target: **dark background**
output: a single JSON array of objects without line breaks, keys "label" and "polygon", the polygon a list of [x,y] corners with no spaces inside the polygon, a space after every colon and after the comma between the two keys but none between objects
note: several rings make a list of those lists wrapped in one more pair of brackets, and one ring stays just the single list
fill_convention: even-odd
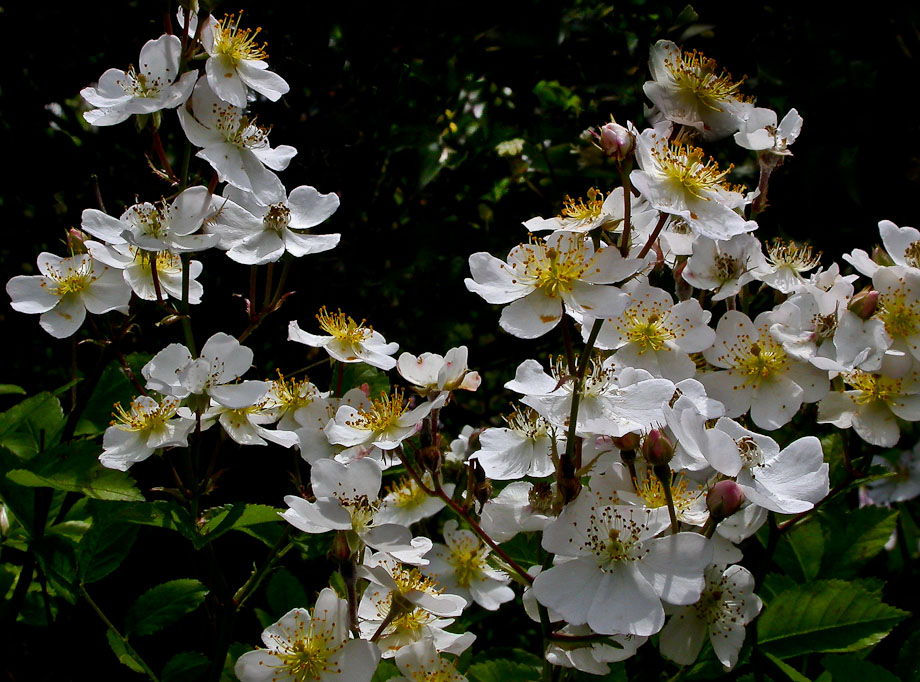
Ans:
[{"label": "dark background", "polygon": [[[255,103],[260,122],[273,125],[272,144],[293,144],[300,152],[281,177],[289,190],[303,183],[341,194],[342,207],[320,230],[343,234],[337,250],[297,261],[289,284],[297,293],[246,342],[256,351],[257,374],[297,370],[322,356],[284,339],[290,319],[315,332],[313,316],[322,304],[364,319],[409,353],[440,352],[462,343],[470,346],[470,361],[494,387],[509,379],[520,360],[556,350],[555,341],[524,342],[498,331],[499,310],[464,289],[468,255],[483,250],[502,256],[527,236],[520,223],[533,216],[556,214],[565,194],[583,196],[588,187],[612,188],[615,177],[579,139],[580,132],[614,117],[643,126],[641,85],[647,80],[647,47],[660,37],[699,49],[737,76],[748,75],[744,91],[782,115],[795,106],[806,121],[794,155],[775,175],[758,236],[764,240],[779,235],[810,241],[825,253],[825,264],[856,247],[872,249],[880,219],[916,226],[915,203],[920,194],[919,119],[911,102],[917,90],[918,8],[877,4],[859,17],[806,4],[697,5],[698,18],[664,2],[337,3],[260,2],[246,8],[243,25],[262,26],[272,68],[292,85],[280,104]],[[171,192],[144,164],[150,136],[136,133],[132,122],[94,130],[81,122],[79,91],[111,67],[127,68],[145,41],[162,35],[168,2],[16,4],[0,6],[5,35],[24,38],[0,76],[0,129],[6,178],[0,191],[0,261],[3,277],[34,273],[36,255],[44,249],[64,255],[63,237],[85,208],[97,207],[95,182],[110,214]],[[59,387],[71,377],[72,340],[55,340],[40,330],[37,318],[0,307],[6,357],[0,383],[20,384],[30,393]],[[138,593],[165,579],[207,573],[201,558],[145,529],[124,569],[96,587],[99,600],[116,623]],[[239,334],[247,325],[239,295],[248,290],[249,269],[212,252],[205,255],[205,306],[192,311],[198,345],[216,330]],[[127,675],[106,650],[94,615],[81,605],[61,616],[53,648],[68,660],[91,658],[99,680]],[[451,431],[507,410],[507,396],[465,398],[446,418]],[[143,311],[132,347],[152,352],[182,338],[178,326],[153,328],[162,313]],[[243,580],[259,545],[248,539],[219,547],[232,583]],[[227,445],[222,454],[229,470],[250,471],[286,453],[244,450]],[[225,490],[247,489],[245,499],[279,505],[278,487],[259,486],[261,473],[252,479],[226,477]],[[10,666],[24,679],[46,679],[24,673],[42,653],[48,631],[38,630]],[[727,141],[713,148],[722,161],[738,163],[737,181],[757,184],[750,157]],[[495,144],[518,136],[526,141],[527,172],[494,153]],[[159,463],[136,472],[145,491],[165,472]],[[249,618],[238,626],[237,639],[255,645],[258,626]],[[163,130],[166,141],[182,142],[176,118],[167,115]],[[98,349],[84,342],[76,351],[79,366],[90,365]],[[163,641],[164,658],[191,644]],[[210,167],[193,159],[193,169],[210,178]],[[319,367],[314,380],[324,386],[328,370]],[[143,649],[160,670],[156,649]],[[57,669],[53,679],[71,679],[69,671]],[[215,14],[239,9],[225,4]]]}]

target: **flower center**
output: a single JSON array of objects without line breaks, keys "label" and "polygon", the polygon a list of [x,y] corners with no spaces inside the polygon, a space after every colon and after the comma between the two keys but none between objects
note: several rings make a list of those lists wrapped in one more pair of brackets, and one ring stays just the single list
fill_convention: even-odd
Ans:
[{"label": "flower center", "polygon": [[810,270],[820,264],[821,251],[814,256],[810,245],[799,245],[794,242],[788,242],[776,237],[768,248],[767,261],[777,270],[784,268],[791,270],[797,274]]},{"label": "flower center", "polygon": [[604,194],[595,188],[590,188],[587,193],[587,199],[578,199],[577,201],[568,196],[565,197],[563,208],[559,217],[563,219],[573,220],[580,224],[587,223],[597,219],[601,214],[602,207],[605,199]]},{"label": "flower center", "polygon": [[142,72],[138,73],[132,64],[125,74],[125,80],[117,82],[126,94],[140,98],[150,98],[158,96],[163,84],[159,78],[148,80],[146,75]]},{"label": "flower center", "polygon": [[228,56],[233,62],[235,66],[244,60],[264,60],[269,57],[265,51],[266,42],[260,46],[256,43],[256,39],[262,28],[250,29],[240,29],[239,25],[242,18],[242,10],[239,17],[233,14],[225,16],[214,29],[214,44],[213,49],[215,53]]},{"label": "flower center", "polygon": [[579,280],[587,269],[593,266],[594,259],[586,256],[584,243],[579,239],[569,240],[569,249],[561,251],[553,247],[548,248],[541,240],[537,240],[523,247],[526,254],[522,262],[511,262],[512,269],[516,269],[518,265],[523,265],[522,279],[526,277],[537,288],[542,290],[548,297],[557,297],[572,290],[575,281]]},{"label": "flower center", "polygon": [[[410,509],[420,506],[427,500],[428,496],[410,476],[406,476],[387,488],[387,493],[396,507],[403,509]],[[431,482],[430,474],[425,473],[426,485]]]},{"label": "flower center", "polygon": [[759,341],[750,345],[748,353],[736,357],[735,369],[748,377],[746,384],[756,384],[763,380],[768,379],[784,371],[789,363],[785,351],[780,344],[767,335],[762,335]]},{"label": "flower center", "polygon": [[734,169],[731,165],[725,170],[720,170],[717,162],[710,157],[706,158],[702,150],[697,147],[672,143],[653,147],[651,152],[660,167],[662,173],[680,185],[686,193],[703,200],[710,200],[708,194],[719,189],[729,189],[722,180]]},{"label": "flower center", "polygon": [[356,498],[350,499],[342,499],[340,502],[350,515],[352,524],[352,530],[359,535],[367,530],[372,524],[377,511],[376,505],[371,502],[367,497],[362,495]]},{"label": "flower center", "polygon": [[365,340],[372,333],[372,328],[364,326],[364,320],[357,324],[352,317],[347,316],[340,310],[336,313],[328,313],[324,305],[316,316],[321,328],[327,333],[342,342],[356,344]]},{"label": "flower center", "polygon": [[332,631],[315,627],[312,618],[308,628],[305,632],[303,624],[299,624],[299,637],[294,641],[285,643],[274,653],[281,661],[281,668],[296,682],[317,681],[325,677],[325,673],[341,672],[336,663],[329,660],[344,647],[344,642],[337,643]]},{"label": "flower center", "polygon": [[510,429],[519,435],[530,440],[535,440],[547,435],[547,430],[549,426],[545,419],[537,414],[533,409],[527,407],[526,411],[522,412],[516,409],[508,416],[502,416]]},{"label": "flower center", "polygon": [[446,561],[454,568],[455,576],[458,586],[468,588],[474,579],[479,578],[487,565],[486,558],[490,550],[477,540],[462,533],[450,547],[450,555]]},{"label": "flower center", "polygon": [[745,78],[735,82],[726,70],[720,70],[715,60],[707,58],[701,53],[694,50],[683,54],[677,62],[670,58],[666,58],[664,63],[679,88],[692,92],[702,105],[715,111],[723,111],[719,104],[733,98],[739,98],[738,92]]},{"label": "flower center", "polygon": [[639,560],[649,552],[643,548],[639,535],[646,527],[632,519],[621,515],[611,506],[593,507],[590,519],[590,525],[585,534],[587,538],[583,546],[596,555],[601,571],[610,572],[616,569],[618,565]]},{"label": "flower center", "polygon": [[278,379],[273,381],[270,389],[262,403],[262,407],[273,407],[285,410],[296,410],[307,406],[320,397],[318,389],[306,377],[302,380],[293,379],[287,380],[278,369]]},{"label": "flower center", "polygon": [[866,405],[877,402],[892,403],[895,397],[901,393],[900,381],[877,374],[872,374],[861,371],[856,371],[844,375],[845,382],[861,393],[852,397],[855,403],[859,405]]},{"label": "flower center", "polygon": [[765,460],[762,450],[753,437],[745,436],[735,441],[740,456],[746,468],[750,468],[763,466]]},{"label": "flower center", "polygon": [[[673,502],[678,516],[690,509],[693,504],[702,494],[702,489],[698,486],[689,490],[687,481],[681,474],[673,475],[670,486]],[[652,473],[650,469],[646,471],[645,479],[639,483],[637,492],[649,508],[659,508],[668,505],[665,490],[659,478]]]},{"label": "flower center", "polygon": [[649,350],[658,351],[665,347],[666,342],[677,338],[667,324],[667,314],[663,318],[655,307],[654,311],[647,309],[635,309],[627,312],[625,316],[628,323],[625,332],[627,339],[640,347],[639,353],[642,354]]},{"label": "flower center", "polygon": [[742,273],[742,265],[740,260],[729,254],[720,254],[716,257],[715,264],[715,271],[716,279],[723,284],[738,278]]},{"label": "flower center", "polygon": [[272,204],[263,219],[263,224],[266,229],[270,229],[280,233],[289,225],[291,213],[290,209],[285,204]]},{"label": "flower center", "polygon": [[[79,293],[91,285],[97,278],[93,274],[93,258],[86,253],[77,257],[66,259],[60,263],[61,268],[51,265],[47,266],[47,278],[53,281],[54,285],[51,289],[54,294],[61,297],[71,293]],[[44,279],[41,286],[46,286]]]},{"label": "flower center", "polygon": [[407,411],[408,406],[404,404],[402,390],[397,388],[392,395],[381,393],[379,398],[375,399],[368,410],[359,410],[357,418],[353,421],[345,422],[349,426],[359,429],[377,432],[384,432],[398,425],[398,419]]},{"label": "flower center", "polygon": [[879,310],[876,316],[883,321],[887,333],[893,337],[908,337],[918,333],[920,329],[920,301],[914,300],[909,300],[903,290],[898,289],[893,292],[881,295],[879,301]]},{"label": "flower center", "polygon": [[109,423],[122,431],[135,432],[149,430],[156,430],[164,426],[167,421],[175,415],[180,402],[178,398],[166,396],[161,404],[143,396],[138,396],[132,401],[130,412],[126,411],[119,403],[115,403],[112,415],[115,419]]},{"label": "flower center", "polygon": [[910,266],[916,268],[920,268],[920,241],[915,241],[908,246],[905,250],[904,257],[906,263]]}]

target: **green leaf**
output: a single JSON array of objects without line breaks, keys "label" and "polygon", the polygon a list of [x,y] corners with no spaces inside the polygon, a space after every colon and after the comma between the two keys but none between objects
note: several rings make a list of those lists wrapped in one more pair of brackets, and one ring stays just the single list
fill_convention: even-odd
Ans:
[{"label": "green leaf", "polygon": [[811,682],[810,679],[797,670],[771,654],[767,653],[766,656],[786,679],[790,682]]},{"label": "green leaf", "polygon": [[9,384],[0,384],[0,395],[17,394],[21,395],[25,395],[26,391],[21,387],[17,385]]},{"label": "green leaf", "polygon": [[171,658],[164,667],[160,677],[160,682],[195,682],[201,679],[209,663],[209,658],[199,652],[180,652]]},{"label": "green leaf", "polygon": [[266,597],[270,608],[279,618],[293,608],[308,608],[310,601],[305,589],[290,571],[282,567],[275,572],[269,580],[266,589]]},{"label": "green leaf", "polygon": [[[379,369],[363,363],[344,363],[341,388],[343,396],[347,390],[367,384],[368,388],[368,396],[373,399],[379,397],[380,393],[389,394],[390,386],[388,375]],[[338,368],[333,373],[333,382],[337,382]],[[337,389],[334,384],[332,390]]]},{"label": "green leaf", "polygon": [[822,515],[822,522],[827,530],[828,536],[822,570],[823,576],[847,578],[855,576],[863,564],[883,550],[896,526],[898,512],[883,507],[868,506],[847,511],[842,514],[830,514]]},{"label": "green leaf", "polygon": [[764,579],[763,585],[759,593],[763,600],[768,603],[776,596],[787,590],[792,589],[796,586],[796,582],[786,575],[777,573],[768,573]]},{"label": "green leaf", "polygon": [[[104,370],[81,417],[77,434],[102,433],[111,421],[114,403],[120,403],[126,406],[138,395],[138,387],[131,381],[119,360],[113,360]],[[140,377],[141,369],[151,358],[150,354],[133,353],[124,358],[135,377]]]},{"label": "green leaf", "polygon": [[907,616],[906,612],[883,603],[878,595],[869,592],[858,584],[837,580],[814,582],[784,591],[771,601],[757,621],[759,643],[765,651],[782,658],[813,652],[836,652],[855,651],[875,644],[887,635],[898,622]]},{"label": "green leaf", "polygon": [[399,676],[400,674],[399,670],[393,662],[389,660],[382,660],[378,665],[376,670],[370,681],[371,682],[387,682],[394,677]]},{"label": "green leaf", "polygon": [[41,456],[29,461],[28,468],[15,469],[7,473],[6,477],[14,482],[27,487],[48,487],[69,492],[77,492],[96,499],[135,501],[144,499],[131,477],[125,472],[103,467],[97,459],[101,449],[96,442],[85,440],[59,445],[43,452]]},{"label": "green leaf", "polygon": [[147,591],[137,599],[128,611],[126,622],[126,634],[141,636],[154,633],[173,623],[184,615],[193,611],[203,602],[209,591],[200,581],[192,579],[179,579],[163,583]]},{"label": "green leaf", "polygon": [[107,639],[112,650],[120,662],[135,672],[140,673],[145,673],[144,668],[127,649],[124,643],[116,634],[113,630],[109,629],[106,634]]},{"label": "green leaf", "polygon": [[0,443],[21,458],[28,459],[57,442],[57,438],[64,425],[64,414],[59,400],[50,393],[44,392],[26,399],[0,415]]},{"label": "green leaf", "polygon": [[900,678],[904,682],[920,682],[920,658],[917,654],[920,649],[920,629],[917,629],[906,639],[899,653],[897,667]]},{"label": "green leaf", "polygon": [[81,581],[87,584],[100,580],[119,567],[130,552],[138,533],[138,526],[122,523],[110,517],[96,518],[79,545],[77,556],[78,575]]},{"label": "green leaf", "polygon": [[471,665],[466,674],[470,682],[507,682],[511,680],[518,682],[536,682],[540,680],[541,673],[539,668],[504,660],[491,660]]},{"label": "green leaf", "polygon": [[868,680],[875,682],[899,682],[898,677],[882,667],[853,655],[834,655],[821,658],[821,663],[832,675],[834,682],[864,682]]},{"label": "green leaf", "polygon": [[817,577],[821,566],[821,562],[824,551],[824,539],[821,524],[814,520],[810,520],[795,527],[785,535],[776,548],[774,559],[779,566],[791,577],[800,582],[807,582]]}]

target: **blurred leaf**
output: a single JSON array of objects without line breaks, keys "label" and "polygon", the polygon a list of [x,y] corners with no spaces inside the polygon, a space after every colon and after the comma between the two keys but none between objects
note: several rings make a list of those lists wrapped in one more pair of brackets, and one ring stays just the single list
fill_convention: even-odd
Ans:
[{"label": "blurred leaf", "polygon": [[14,394],[25,395],[26,391],[21,387],[16,385],[10,384],[0,384],[0,395]]},{"label": "blurred leaf", "polygon": [[381,660],[376,669],[370,681],[371,682],[387,682],[394,677],[399,676],[400,672],[393,661],[389,660]]},{"label": "blurred leaf", "polygon": [[770,602],[757,621],[758,639],[764,650],[782,658],[813,652],[832,652],[855,651],[875,644],[885,637],[898,622],[907,616],[906,612],[882,602],[878,595],[869,592],[857,584],[840,580],[826,580],[795,587],[780,594]]},{"label": "blurred leaf", "polygon": [[810,679],[797,670],[771,654],[767,653],[766,656],[785,678],[779,677],[781,681],[787,680],[790,682],[811,682]]},{"label": "blurred leaf", "polygon": [[853,655],[835,655],[833,656],[825,656],[821,659],[821,663],[832,675],[834,682],[865,682],[869,680],[873,682],[899,682],[898,677],[882,667]]},{"label": "blurred leaf", "polygon": [[920,649],[920,629],[917,629],[906,639],[901,648],[898,658],[897,668],[902,682],[920,682],[920,655],[917,654]]},{"label": "blurred leaf", "polygon": [[192,579],[178,579],[163,583],[149,590],[140,596],[129,609],[126,620],[126,636],[133,634],[140,636],[154,633],[173,623],[184,615],[193,611],[203,602],[209,591],[200,581]]},{"label": "blurred leaf", "polygon": [[160,677],[161,682],[195,682],[201,679],[203,674],[209,663],[209,658],[199,652],[180,652],[171,658],[164,667]]},{"label": "blurred leaf", "polygon": [[777,573],[768,573],[764,579],[762,588],[758,591],[764,601],[769,602],[778,595],[787,590],[792,589],[796,586],[796,582],[791,578],[783,574]]},{"label": "blurred leaf", "polygon": [[504,660],[492,660],[471,665],[465,674],[471,682],[507,682],[511,680],[518,682],[537,682],[541,676],[541,670],[537,667]]},{"label": "blurred leaf", "polygon": [[14,469],[6,474],[7,478],[21,485],[31,487],[48,487],[70,492],[77,492],[96,499],[135,501],[144,499],[131,477],[125,472],[103,467],[98,460],[100,446],[95,441],[76,441],[51,448],[29,462],[29,468]]},{"label": "blurred leaf", "polygon": [[[138,388],[130,379],[118,359],[106,366],[81,418],[77,433],[82,435],[102,433],[112,419],[113,408],[116,402],[126,406],[139,394]],[[124,358],[135,376],[140,376],[141,368],[152,358],[148,353],[133,353]]]},{"label": "blurred leaf", "polygon": [[562,85],[556,80],[550,81],[540,80],[532,90],[539,100],[542,107],[546,109],[561,109],[565,111],[571,111],[576,114],[580,113],[581,109],[581,99],[570,89]]},{"label": "blurred leaf", "polygon": [[[377,398],[382,393],[389,394],[390,386],[388,375],[379,369],[363,363],[346,363],[343,370],[342,389],[343,396],[350,388],[360,387],[364,384],[368,384],[368,394],[370,398]],[[337,370],[333,374],[333,381],[336,381]],[[333,392],[336,388],[333,384],[332,388]]]},{"label": "blurred leaf", "polygon": [[791,577],[800,582],[804,582],[814,579],[818,574],[821,567],[821,561],[824,550],[824,538],[821,525],[817,520],[810,520],[794,527],[790,532],[786,533],[775,549],[774,561]]},{"label": "blurred leaf", "polygon": [[822,514],[822,523],[827,530],[828,536],[822,570],[822,576],[847,578],[855,576],[862,565],[883,550],[896,526],[898,512],[883,507],[867,506],[847,511],[842,514]]},{"label": "blurred leaf", "polygon": [[87,584],[98,581],[116,569],[124,560],[130,552],[138,533],[137,526],[121,522],[117,516],[113,517],[95,517],[89,530],[80,542],[77,553],[78,576],[81,581]]},{"label": "blurred leaf", "polygon": [[271,576],[266,587],[266,596],[269,606],[278,618],[295,608],[308,608],[311,602],[304,588],[294,575],[288,570],[282,567]]}]

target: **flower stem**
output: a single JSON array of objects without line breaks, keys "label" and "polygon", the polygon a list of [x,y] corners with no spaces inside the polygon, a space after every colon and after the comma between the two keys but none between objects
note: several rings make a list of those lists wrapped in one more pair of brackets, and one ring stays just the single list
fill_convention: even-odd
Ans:
[{"label": "flower stem", "polygon": [[667,219],[668,215],[669,214],[661,213],[658,221],[654,229],[646,243],[636,258],[643,259],[651,249],[654,243],[657,239]]}]

